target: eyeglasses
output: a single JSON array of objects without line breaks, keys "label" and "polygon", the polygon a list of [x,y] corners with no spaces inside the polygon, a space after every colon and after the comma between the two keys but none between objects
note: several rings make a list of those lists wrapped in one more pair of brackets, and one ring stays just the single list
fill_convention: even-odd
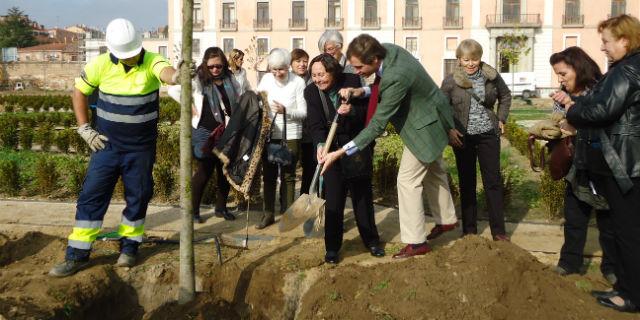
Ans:
[{"label": "eyeglasses", "polygon": [[207,65],[207,68],[211,70],[214,69],[221,69],[225,66],[221,64],[215,64],[213,65]]}]

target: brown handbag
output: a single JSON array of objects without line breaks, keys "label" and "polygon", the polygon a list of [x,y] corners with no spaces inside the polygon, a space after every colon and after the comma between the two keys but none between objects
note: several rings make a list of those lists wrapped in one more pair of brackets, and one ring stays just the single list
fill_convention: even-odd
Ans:
[{"label": "brown handbag", "polygon": [[[530,163],[532,170],[536,172],[541,172],[547,162],[548,164],[550,174],[553,180],[559,180],[566,176],[572,164],[575,150],[571,136],[552,140],[548,140],[546,145],[540,152],[540,160],[539,165],[535,165],[535,160],[533,156],[536,136],[530,135],[528,139],[528,144]],[[545,153],[549,153],[548,161],[545,162]]]}]

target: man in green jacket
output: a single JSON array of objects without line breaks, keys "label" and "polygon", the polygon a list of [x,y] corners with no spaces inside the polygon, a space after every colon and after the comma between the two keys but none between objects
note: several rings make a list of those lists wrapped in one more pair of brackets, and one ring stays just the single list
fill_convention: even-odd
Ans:
[{"label": "man in green jacket", "polygon": [[[393,258],[405,258],[417,255],[424,255],[431,250],[426,241],[425,216],[422,197],[423,181],[431,211],[436,219],[436,224],[449,226],[451,230],[457,221],[450,192],[442,153],[448,142],[448,130],[454,127],[452,109],[444,95],[419,62],[409,52],[398,46],[391,44],[381,44],[370,35],[362,34],[354,39],[348,47],[347,56],[356,74],[367,77],[375,73],[379,79],[379,88],[371,89],[371,98],[374,102],[369,105],[368,114],[372,115],[369,124],[351,141],[338,150],[327,154],[322,160],[324,164],[323,172],[338,159],[345,155],[351,155],[367,146],[383,133],[388,123],[392,123],[405,144],[397,179],[401,240],[408,244]],[[362,88],[340,91],[344,98],[366,94]]]}]

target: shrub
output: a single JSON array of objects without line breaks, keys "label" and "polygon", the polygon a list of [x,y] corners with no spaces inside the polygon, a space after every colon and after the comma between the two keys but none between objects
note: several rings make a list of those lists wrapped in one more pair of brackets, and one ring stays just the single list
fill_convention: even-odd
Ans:
[{"label": "shrub", "polygon": [[15,195],[19,193],[20,187],[20,180],[18,162],[13,159],[0,159],[0,192],[5,193],[11,195]]},{"label": "shrub", "polygon": [[2,140],[2,147],[17,150],[19,141],[18,136],[18,127],[19,123],[16,117],[12,116],[4,116],[0,118],[0,140]]},{"label": "shrub", "polygon": [[55,162],[53,160],[50,156],[42,156],[37,159],[35,166],[35,184],[36,188],[40,193],[42,195],[47,195],[56,189],[59,178],[59,174],[56,168]]},{"label": "shrub", "polygon": [[34,136],[34,131],[32,126],[26,125],[23,123],[19,133],[19,143],[23,151],[24,150],[31,150],[33,144]]},{"label": "shrub", "polygon": [[551,178],[548,168],[545,168],[541,175],[540,188],[541,199],[545,209],[546,209],[547,215],[550,220],[561,218],[563,214],[565,187],[565,183],[563,179],[555,181]]},{"label": "shrub", "polygon": [[175,176],[174,171],[171,165],[166,162],[162,162],[164,163],[159,163],[154,166],[153,174],[154,182],[154,194],[164,199],[169,199],[173,193],[177,180]]},{"label": "shrub", "polygon": [[386,137],[377,139],[373,158],[373,184],[377,187],[376,190],[377,195],[387,199],[395,197],[396,191],[396,182],[399,165],[399,161],[402,155],[403,144],[399,135],[391,134]]},{"label": "shrub", "polygon": [[4,108],[5,112],[12,113],[15,111],[15,106],[12,104],[8,104],[4,105]]},{"label": "shrub", "polygon": [[74,149],[77,154],[84,155],[88,155],[89,153],[89,148],[87,144],[83,138],[78,134],[75,131],[75,129],[70,129],[74,131],[70,136],[70,146]]},{"label": "shrub", "polygon": [[46,122],[42,122],[36,130],[35,138],[36,142],[40,144],[41,150],[46,152],[49,151],[52,143],[53,127],[52,123]]},{"label": "shrub", "polygon": [[57,148],[60,152],[68,153],[70,145],[71,137],[74,134],[73,129],[65,128],[66,129],[58,130],[55,137],[55,144]]},{"label": "shrub", "polygon": [[79,195],[82,188],[83,181],[87,171],[88,165],[87,160],[80,158],[74,158],[76,159],[71,159],[65,163],[64,167],[67,174],[67,178],[65,184],[68,191],[73,195]]}]

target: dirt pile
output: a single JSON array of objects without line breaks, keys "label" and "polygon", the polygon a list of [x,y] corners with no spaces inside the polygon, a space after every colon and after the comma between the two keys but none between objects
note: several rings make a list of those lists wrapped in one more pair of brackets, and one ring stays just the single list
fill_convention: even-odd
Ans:
[{"label": "dirt pile", "polygon": [[329,270],[314,284],[303,298],[298,318],[303,319],[512,319],[556,319],[633,319],[599,306],[588,293],[578,288],[573,280],[555,275],[547,266],[540,263],[527,252],[510,243],[494,242],[475,236],[464,238],[448,248],[438,248],[426,257],[368,267],[356,266],[343,266]]},{"label": "dirt pile", "polygon": [[467,237],[448,247],[436,247],[435,251],[423,257],[401,261],[371,258],[359,241],[347,241],[342,251],[343,261],[338,267],[323,264],[324,247],[320,239],[287,239],[252,245],[250,251],[223,245],[224,265],[219,265],[213,244],[196,244],[195,249],[198,297],[194,302],[181,306],[173,302],[177,297],[179,261],[178,245],[144,244],[141,248],[137,266],[130,269],[118,269],[111,267],[119,255],[116,242],[96,242],[89,267],[74,276],[62,279],[54,279],[47,276],[47,270],[64,256],[66,239],[35,232],[22,235],[0,234],[0,315],[8,319],[102,319],[106,320],[143,319],[155,320],[174,319],[476,319],[636,319],[631,315],[624,315],[598,306],[581,283],[594,280],[576,276],[561,279],[527,252],[510,243],[494,242],[478,237]]}]

